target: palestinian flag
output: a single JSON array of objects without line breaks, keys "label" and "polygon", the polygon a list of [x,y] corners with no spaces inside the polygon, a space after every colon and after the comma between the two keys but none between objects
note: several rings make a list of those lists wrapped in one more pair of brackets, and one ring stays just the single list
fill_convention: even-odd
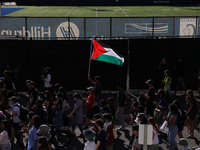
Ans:
[{"label": "palestinian flag", "polygon": [[94,60],[101,61],[114,64],[117,65],[118,65],[122,66],[124,62],[124,57],[119,54],[111,48],[103,43],[97,42],[94,38],[93,40],[93,51],[91,59]]}]

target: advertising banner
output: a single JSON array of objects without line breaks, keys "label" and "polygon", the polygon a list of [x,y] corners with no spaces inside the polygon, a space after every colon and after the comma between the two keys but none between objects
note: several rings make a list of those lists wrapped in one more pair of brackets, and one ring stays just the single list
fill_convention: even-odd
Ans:
[{"label": "advertising banner", "polygon": [[91,38],[97,38],[98,40],[117,39],[125,38],[150,37],[150,38],[155,37],[161,38],[174,37],[188,37],[193,38],[200,35],[199,28],[200,28],[199,23],[200,18],[192,17],[186,17],[164,18],[109,18],[8,18],[0,18],[0,36],[23,36],[28,39],[39,40],[91,40]]}]

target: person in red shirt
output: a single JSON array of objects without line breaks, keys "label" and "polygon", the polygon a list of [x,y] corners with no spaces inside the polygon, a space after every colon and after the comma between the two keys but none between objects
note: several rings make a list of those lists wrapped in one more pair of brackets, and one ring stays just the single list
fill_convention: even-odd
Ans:
[{"label": "person in red shirt", "polygon": [[86,101],[87,114],[86,127],[85,125],[84,130],[88,129],[89,124],[92,119],[93,119],[93,114],[94,116],[92,108],[95,102],[95,100],[94,87],[91,86],[91,87],[86,88],[88,89],[88,93],[90,94],[87,98],[85,97],[84,96],[83,100]]},{"label": "person in red shirt", "polygon": [[113,134],[113,130],[112,117],[109,113],[105,113],[103,116],[104,120],[105,120],[104,129],[106,132],[106,150],[113,150],[114,139]]}]

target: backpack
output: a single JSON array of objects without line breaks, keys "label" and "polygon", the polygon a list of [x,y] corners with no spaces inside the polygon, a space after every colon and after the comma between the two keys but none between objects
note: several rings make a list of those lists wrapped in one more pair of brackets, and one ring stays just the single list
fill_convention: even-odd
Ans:
[{"label": "backpack", "polygon": [[20,119],[22,122],[27,122],[27,118],[28,120],[27,116],[29,112],[29,110],[23,106],[19,105],[14,105],[20,108],[20,116],[17,115]]}]

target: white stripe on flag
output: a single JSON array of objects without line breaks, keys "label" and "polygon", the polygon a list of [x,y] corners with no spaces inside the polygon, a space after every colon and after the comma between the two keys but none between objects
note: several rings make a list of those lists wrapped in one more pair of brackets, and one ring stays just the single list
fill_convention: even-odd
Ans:
[{"label": "white stripe on flag", "polygon": [[107,55],[119,58],[124,64],[124,59],[125,58],[121,57],[114,52],[111,48],[107,48],[103,47],[107,52],[102,55]]}]

